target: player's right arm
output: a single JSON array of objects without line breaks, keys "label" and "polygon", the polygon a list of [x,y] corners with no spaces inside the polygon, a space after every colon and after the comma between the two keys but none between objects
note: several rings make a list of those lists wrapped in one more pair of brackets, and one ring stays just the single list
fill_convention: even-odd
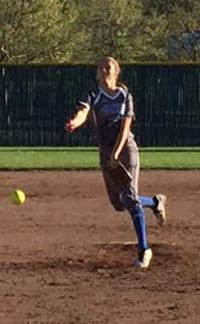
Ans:
[{"label": "player's right arm", "polygon": [[77,111],[70,119],[69,118],[65,124],[65,130],[69,132],[73,132],[74,131],[82,125],[84,124],[87,119],[90,109],[89,105],[87,106],[79,106],[77,107]]}]

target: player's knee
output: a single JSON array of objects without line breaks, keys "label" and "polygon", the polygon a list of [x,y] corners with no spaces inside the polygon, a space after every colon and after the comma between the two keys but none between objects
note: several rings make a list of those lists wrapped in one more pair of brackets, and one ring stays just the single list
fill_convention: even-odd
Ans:
[{"label": "player's knee", "polygon": [[119,212],[123,212],[127,209],[126,208],[122,202],[111,201],[111,203],[113,207],[115,210],[115,211]]},{"label": "player's knee", "polygon": [[129,211],[134,219],[136,218],[140,218],[143,213],[143,209],[141,204],[138,202],[137,201],[134,205],[132,210],[129,210]]},{"label": "player's knee", "polygon": [[135,207],[139,204],[136,198],[132,195],[123,194],[122,197],[123,202],[125,207],[128,211],[132,213],[133,210],[136,210],[137,207]]},{"label": "player's knee", "polygon": [[121,200],[119,196],[118,199],[115,199],[110,197],[110,201],[112,205],[115,210],[115,211],[119,212],[123,212],[127,209],[126,208],[123,201],[122,202],[122,198]]},{"label": "player's knee", "polygon": [[113,206],[115,210],[115,211],[119,212],[123,212],[127,209],[123,206]]}]

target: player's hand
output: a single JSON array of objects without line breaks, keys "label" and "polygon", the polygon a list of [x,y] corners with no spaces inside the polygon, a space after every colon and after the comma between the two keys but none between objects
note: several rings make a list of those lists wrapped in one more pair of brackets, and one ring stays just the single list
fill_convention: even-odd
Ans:
[{"label": "player's hand", "polygon": [[65,124],[65,129],[66,131],[71,133],[71,132],[75,131],[75,130],[77,127],[74,119],[72,118],[71,118],[67,120]]},{"label": "player's hand", "polygon": [[117,164],[118,160],[118,156],[113,152],[112,151],[110,158],[110,164],[111,166],[115,166]]}]

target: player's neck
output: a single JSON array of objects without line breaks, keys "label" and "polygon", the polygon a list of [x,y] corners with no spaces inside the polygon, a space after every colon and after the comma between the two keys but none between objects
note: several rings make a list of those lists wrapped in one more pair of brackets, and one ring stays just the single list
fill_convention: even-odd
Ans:
[{"label": "player's neck", "polygon": [[115,81],[110,80],[108,81],[100,82],[99,85],[104,91],[111,94],[115,94],[117,92],[115,91],[119,89],[118,88]]}]

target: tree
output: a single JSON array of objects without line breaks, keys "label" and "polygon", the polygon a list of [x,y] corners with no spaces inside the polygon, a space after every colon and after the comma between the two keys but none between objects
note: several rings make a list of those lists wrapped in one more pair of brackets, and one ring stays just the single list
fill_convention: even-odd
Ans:
[{"label": "tree", "polygon": [[200,4],[198,0],[83,0],[0,0],[0,62],[13,64],[42,63],[82,62],[87,63],[95,62],[100,57],[106,55],[112,55],[124,62],[153,61],[182,60],[199,60],[199,47],[198,32],[200,24]]},{"label": "tree", "polygon": [[140,3],[136,0],[128,1],[130,0],[100,0],[98,1],[93,0],[89,1],[86,1],[82,12],[83,25],[90,38],[90,47],[88,50],[88,60],[95,60],[101,56],[106,55],[113,55],[124,61],[127,61],[132,50],[131,38],[137,37],[138,29],[141,19],[141,8]]},{"label": "tree", "polygon": [[189,61],[200,61],[200,18],[199,14],[200,10],[200,4],[198,0],[190,0],[190,7],[191,8],[187,9],[183,6],[175,6],[173,13],[171,13],[169,21],[168,34],[169,34],[168,39],[167,47],[168,53],[168,57],[170,60]]},{"label": "tree", "polygon": [[[83,23],[87,34],[89,35],[90,41],[88,41],[87,55],[84,55],[87,61],[95,60],[104,55],[112,55],[124,62],[130,62],[150,60],[162,60],[166,59],[166,44],[167,20],[164,15],[152,14],[145,16],[143,7],[141,1],[135,0],[119,0],[91,0],[85,2],[82,12]],[[82,52],[85,53],[86,49],[85,47]]]},{"label": "tree", "polygon": [[0,2],[0,61],[4,63],[16,63],[61,62],[70,60],[72,54],[77,43],[80,44],[85,42],[86,37],[83,31],[78,30],[76,23],[79,13],[72,0],[66,1],[65,2],[57,0],[8,0]]}]

